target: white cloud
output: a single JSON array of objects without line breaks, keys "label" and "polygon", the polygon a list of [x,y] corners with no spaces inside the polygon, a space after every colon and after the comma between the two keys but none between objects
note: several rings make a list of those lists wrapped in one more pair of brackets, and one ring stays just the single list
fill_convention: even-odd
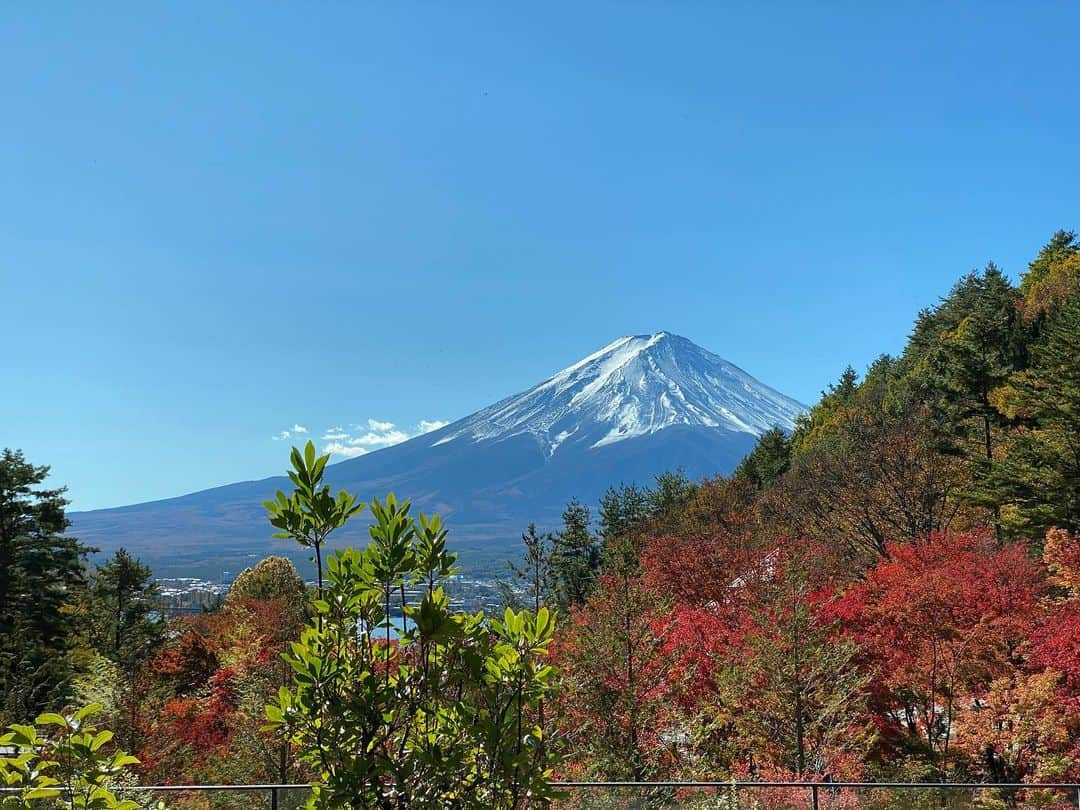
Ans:
[{"label": "white cloud", "polygon": [[289,430],[283,430],[276,434],[271,437],[274,441],[286,440],[290,438],[291,434]]},{"label": "white cloud", "polygon": [[450,422],[443,420],[420,420],[415,430],[399,429],[394,422],[367,418],[366,423],[353,424],[347,429],[338,426],[326,429],[320,438],[326,443],[322,450],[342,457],[351,458],[366,454],[368,452],[398,444],[414,437],[443,427]]},{"label": "white cloud", "polygon": [[411,438],[410,434],[400,430],[387,430],[382,432],[376,431],[370,431],[362,435],[350,438],[348,442],[354,445],[372,447],[381,447],[390,446],[404,441]]},{"label": "white cloud", "polygon": [[298,435],[303,434],[307,434],[308,430],[305,426],[298,424],[294,424],[291,429],[292,433]]},{"label": "white cloud", "polygon": [[421,434],[430,432],[444,427],[451,423],[447,420],[420,420],[419,425],[419,431]]},{"label": "white cloud", "polygon": [[365,454],[370,451],[362,447],[354,446],[337,442],[331,442],[323,447],[323,452],[327,452],[332,454],[349,458],[357,457]]}]

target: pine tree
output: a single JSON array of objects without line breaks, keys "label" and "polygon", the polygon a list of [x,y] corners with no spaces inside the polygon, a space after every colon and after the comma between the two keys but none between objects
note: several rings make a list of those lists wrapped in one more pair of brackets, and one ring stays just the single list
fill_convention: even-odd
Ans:
[{"label": "pine tree", "polygon": [[159,613],[159,592],[150,568],[131,556],[125,549],[121,548],[107,561],[92,573],[87,599],[92,646],[115,663],[122,673],[131,676],[140,664],[156,652],[163,639],[164,623]]},{"label": "pine tree", "polygon": [[996,436],[1004,429],[1006,421],[992,403],[995,392],[1026,364],[1025,341],[1018,308],[1019,292],[992,263],[981,273],[968,274],[955,288],[941,308],[940,331],[936,344],[927,351],[920,368],[935,390],[931,405],[941,413],[951,427],[954,450],[985,463],[993,459]]},{"label": "pine tree", "polygon": [[535,523],[530,523],[526,532],[522,534],[524,552],[520,564],[508,560],[508,566],[511,572],[511,582],[498,582],[504,603],[515,610],[520,610],[523,606],[519,593],[524,592],[529,608],[537,612],[551,600],[555,584],[555,571],[556,539],[552,533],[538,534]]},{"label": "pine tree", "polygon": [[50,489],[38,488],[50,472],[48,467],[29,464],[21,452],[5,449],[0,457],[0,606],[0,716],[5,721],[28,722],[45,708],[59,709],[70,696],[75,668],[71,654],[77,636],[74,603],[85,584],[82,561],[88,549],[64,533],[69,523],[65,516],[64,488]]},{"label": "pine tree", "polygon": [[634,484],[621,483],[618,487],[611,486],[602,497],[599,510],[599,532],[601,540],[600,567],[606,574],[636,569],[639,547],[642,541],[641,532],[646,520],[650,515],[649,490]]},{"label": "pine tree", "polygon": [[1024,426],[1012,443],[1004,460],[993,466],[987,487],[1005,505],[1006,517],[1013,530],[1040,538],[1051,526],[1074,531],[1080,529],[1080,361],[1080,292],[1065,301],[1055,317],[1047,322],[1042,343],[1033,349],[1033,362],[1027,372],[1016,375],[1001,400],[1006,415],[1020,418]]},{"label": "pine tree", "polygon": [[764,490],[779,479],[790,468],[792,450],[791,441],[787,434],[779,428],[775,428],[761,435],[752,451],[740,463],[733,474],[736,479],[749,484],[759,491]]},{"label": "pine tree", "polygon": [[594,589],[600,562],[600,548],[596,537],[590,529],[590,509],[575,498],[570,501],[563,512],[563,528],[555,538],[551,564],[552,590],[556,604],[563,611],[574,605],[582,604]]}]

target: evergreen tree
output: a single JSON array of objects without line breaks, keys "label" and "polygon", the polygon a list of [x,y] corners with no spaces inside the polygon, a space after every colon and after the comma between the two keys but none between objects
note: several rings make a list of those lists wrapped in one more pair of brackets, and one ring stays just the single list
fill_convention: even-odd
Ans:
[{"label": "evergreen tree", "polygon": [[947,323],[938,323],[942,328],[935,346],[929,349],[922,365],[936,391],[932,404],[942,413],[952,428],[955,450],[986,462],[993,460],[995,435],[1005,427],[1003,418],[992,402],[995,391],[1005,384],[1010,376],[1026,364],[1026,356],[1018,308],[1019,293],[992,262],[981,274],[970,273],[956,287],[941,308]]},{"label": "evergreen tree", "polygon": [[810,409],[809,413],[800,415],[797,419],[795,428],[791,441],[793,455],[809,452],[842,420],[844,415],[855,399],[859,389],[857,372],[849,365],[844,370],[836,383],[829,384],[828,389],[822,392],[822,399]]},{"label": "evergreen tree", "polygon": [[740,463],[733,474],[736,479],[750,484],[759,491],[764,490],[780,478],[790,468],[792,447],[790,437],[781,428],[774,428],[761,436],[753,449]]},{"label": "evergreen tree", "polygon": [[599,513],[599,523],[601,542],[601,567],[607,574],[635,568],[641,532],[644,522],[651,515],[649,490],[634,484],[621,483],[618,487],[610,487],[601,498]]},{"label": "evergreen tree", "polygon": [[76,539],[63,535],[69,523],[65,516],[65,488],[47,489],[38,487],[48,475],[49,467],[29,464],[21,452],[5,449],[0,457],[0,606],[0,716],[6,721],[26,722],[46,708],[61,708],[71,694],[74,667],[71,651],[76,639],[73,603],[85,584],[82,561],[87,550]]},{"label": "evergreen tree", "polygon": [[1024,426],[1013,441],[1004,460],[993,466],[987,488],[1004,505],[1003,516],[1013,530],[1040,538],[1051,526],[1075,531],[1080,529],[1080,361],[1080,292],[1064,303],[1055,317],[1047,322],[1042,343],[1033,349],[1033,362],[1028,371],[1015,376],[1011,385],[1001,398],[1002,407],[1006,414],[1021,419]]},{"label": "evergreen tree", "polygon": [[681,469],[672,471],[666,471],[655,476],[654,487],[647,490],[646,499],[646,510],[649,518],[661,519],[685,507],[697,490],[697,485],[686,477],[685,473]]},{"label": "evergreen tree", "polygon": [[105,655],[126,675],[131,676],[143,661],[155,653],[163,640],[164,623],[159,612],[159,592],[150,568],[131,556],[125,549],[120,548],[107,562],[92,573],[87,596],[91,642],[95,650]]},{"label": "evergreen tree", "polygon": [[552,592],[557,606],[564,611],[571,606],[582,604],[594,589],[600,562],[600,547],[590,528],[591,517],[589,508],[575,499],[570,500],[563,513],[563,528],[555,538],[551,563]]},{"label": "evergreen tree", "polygon": [[527,601],[527,606],[536,611],[547,604],[551,599],[555,582],[556,566],[555,562],[556,548],[556,538],[550,533],[538,534],[535,523],[530,523],[526,532],[522,534],[524,552],[521,563],[507,561],[511,572],[511,582],[500,581],[498,585],[502,593],[505,605],[519,611],[523,606],[523,600],[518,596],[519,591],[524,591]]}]

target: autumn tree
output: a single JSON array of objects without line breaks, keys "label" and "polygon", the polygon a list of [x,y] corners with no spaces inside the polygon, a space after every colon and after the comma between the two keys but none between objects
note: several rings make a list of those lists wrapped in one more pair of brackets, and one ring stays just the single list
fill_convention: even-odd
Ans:
[{"label": "autumn tree", "polygon": [[857,664],[858,649],[852,640],[834,633],[835,621],[823,618],[812,600],[811,573],[798,549],[785,549],[772,560],[776,569],[762,591],[763,604],[743,620],[747,625],[742,642],[728,650],[726,665],[719,675],[722,695],[737,732],[737,746],[749,761],[769,762],[803,779],[808,773],[836,775],[836,767],[845,765],[845,758],[859,760],[868,750],[872,737],[866,718],[866,688],[873,674],[861,671]]},{"label": "autumn tree", "polygon": [[890,544],[887,557],[866,573],[864,581],[851,586],[830,610],[864,652],[864,663],[880,674],[873,684],[874,707],[886,736],[924,758],[943,775],[953,764],[953,725],[974,695],[983,693],[995,679],[1009,673],[1031,629],[1045,581],[1038,564],[1016,545],[997,547],[985,533],[968,534],[934,534],[917,543]]},{"label": "autumn tree", "polygon": [[1070,727],[1075,731],[1077,720],[1074,707],[1059,698],[1058,690],[1061,673],[1048,669],[1034,674],[1016,670],[994,680],[984,692],[973,697],[969,706],[958,717],[955,727],[956,746],[967,758],[970,768],[983,779],[994,782],[1061,781],[1070,777]]},{"label": "autumn tree", "polygon": [[563,673],[558,715],[570,752],[570,768],[587,776],[641,781],[664,771],[675,754],[671,740],[664,737],[668,712],[664,695],[669,659],[664,653],[665,607],[663,598],[632,576],[602,575],[598,587],[582,608],[573,611],[572,623],[558,646],[557,657]]},{"label": "autumn tree", "polygon": [[764,494],[760,508],[766,522],[776,533],[843,542],[855,568],[885,555],[889,541],[912,540],[950,528],[962,506],[959,496],[968,478],[960,460],[940,453],[925,420],[926,412],[904,404],[891,412],[887,390],[867,391],[864,406],[850,411],[847,417],[819,439],[814,449],[797,456],[781,482]]},{"label": "autumn tree", "polygon": [[1022,299],[1020,308],[1025,320],[1038,324],[1053,316],[1060,304],[1071,297],[1080,287],[1080,245],[1074,232],[1059,229],[1031,263],[1021,281],[1020,288]]},{"label": "autumn tree", "polygon": [[252,568],[245,568],[236,578],[230,587],[226,599],[227,603],[254,600],[280,600],[291,609],[295,616],[295,624],[301,625],[305,622],[310,610],[310,598],[308,587],[297,571],[292,561],[285,557],[271,556],[262,560]]}]

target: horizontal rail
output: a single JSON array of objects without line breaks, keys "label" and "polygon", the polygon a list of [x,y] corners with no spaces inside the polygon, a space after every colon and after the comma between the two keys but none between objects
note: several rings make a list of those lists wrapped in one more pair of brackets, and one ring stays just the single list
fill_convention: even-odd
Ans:
[{"label": "horizontal rail", "polygon": [[[836,789],[943,789],[950,790],[971,789],[1080,790],[1080,783],[1053,783],[1049,782],[1031,783],[943,782],[863,782],[841,781],[720,781],[700,780],[672,781],[555,781],[550,783],[553,788],[585,789],[589,788],[692,789],[718,788],[741,789],[776,788],[801,789],[813,788]],[[247,792],[277,790],[306,790],[312,788],[312,783],[284,784],[269,784],[157,785],[135,785],[122,787],[123,791],[154,792],[178,792],[223,791]],[[21,788],[0,787],[0,793],[16,792]]]},{"label": "horizontal rail", "polygon": [[687,781],[564,781],[550,783],[556,788],[723,788],[746,789],[769,788],[809,788],[882,789],[1052,789],[1060,790],[1069,789],[1080,790],[1080,783],[1053,783],[919,782],[862,782],[840,781],[756,781],[752,780],[730,781],[691,780]]}]

